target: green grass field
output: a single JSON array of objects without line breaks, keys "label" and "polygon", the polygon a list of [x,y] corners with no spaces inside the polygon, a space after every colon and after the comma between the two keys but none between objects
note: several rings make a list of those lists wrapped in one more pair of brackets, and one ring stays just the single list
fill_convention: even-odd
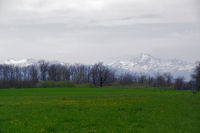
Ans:
[{"label": "green grass field", "polygon": [[77,133],[155,133],[200,133],[200,94],[194,94],[190,91],[161,90],[141,89],[126,89],[104,88],[36,88],[34,89],[10,89],[0,90],[0,133]]}]

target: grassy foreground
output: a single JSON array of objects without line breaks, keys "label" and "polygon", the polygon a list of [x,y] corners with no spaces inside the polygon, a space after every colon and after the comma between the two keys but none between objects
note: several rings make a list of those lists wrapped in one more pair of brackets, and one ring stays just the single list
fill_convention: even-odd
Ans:
[{"label": "grassy foreground", "polygon": [[155,133],[200,133],[200,94],[193,95],[191,91],[160,90],[136,89],[97,88],[35,88],[33,89],[14,89],[0,90],[0,133],[77,133]]}]

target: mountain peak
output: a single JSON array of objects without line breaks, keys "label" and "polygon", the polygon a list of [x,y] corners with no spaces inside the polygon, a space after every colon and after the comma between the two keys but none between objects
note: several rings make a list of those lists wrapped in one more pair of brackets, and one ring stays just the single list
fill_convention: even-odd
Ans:
[{"label": "mountain peak", "polygon": [[[4,64],[9,65],[20,66],[24,66],[37,65],[39,62],[40,61],[42,60],[38,60],[29,58],[27,59],[23,59],[17,60],[13,59],[9,59],[4,62]],[[56,64],[67,65],[67,63],[60,62],[60,61],[53,60],[51,61],[46,61],[50,64]]]},{"label": "mountain peak", "polygon": [[122,72],[127,71],[125,72],[143,73],[150,75],[154,75],[158,73],[169,73],[173,74],[174,77],[180,76],[184,76],[187,78],[185,79],[190,79],[190,75],[191,75],[195,66],[195,63],[189,63],[181,60],[175,59],[169,59],[167,60],[153,57],[150,54],[142,53],[137,56],[129,58],[124,59],[124,58],[113,61],[112,63],[108,64],[109,66],[115,69],[122,70]]},{"label": "mountain peak", "polygon": [[140,55],[135,57],[134,59],[138,59],[142,61],[151,60],[152,59],[156,59],[154,57],[149,54],[145,53],[141,53]]},{"label": "mountain peak", "polygon": [[141,53],[139,56],[142,58],[146,58],[153,57],[149,54],[145,53]]},{"label": "mountain peak", "polygon": [[33,59],[23,59],[17,60],[13,59],[9,59],[7,60],[3,63],[9,65],[13,65],[26,66],[31,65],[37,63],[37,60]]}]

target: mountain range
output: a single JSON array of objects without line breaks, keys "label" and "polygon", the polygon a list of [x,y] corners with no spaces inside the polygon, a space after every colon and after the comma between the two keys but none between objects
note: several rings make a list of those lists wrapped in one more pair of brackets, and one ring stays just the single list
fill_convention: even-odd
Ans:
[{"label": "mountain range", "polygon": [[[25,59],[17,60],[13,59],[9,59],[5,61],[4,60],[4,64],[8,65],[21,66],[25,66],[36,65],[40,62],[38,61],[42,61],[43,60],[29,59]],[[68,64],[63,62],[57,61],[50,61],[47,63],[52,64],[57,64],[66,65]]]},{"label": "mountain range", "polygon": [[117,70],[119,71],[117,72],[132,72],[138,74],[143,74],[152,75],[166,73],[170,73],[175,77],[185,77],[186,80],[190,80],[190,79],[195,67],[195,63],[191,62],[188,62],[177,59],[162,59],[151,56],[152,55],[142,53],[142,54],[139,55],[134,57],[120,58],[114,60],[110,63],[107,65]]},{"label": "mountain range", "polygon": [[[193,62],[188,62],[177,59],[162,59],[151,56],[152,55],[142,53],[142,54],[139,55],[134,57],[125,57],[114,59],[111,62],[104,64],[115,70],[119,73],[130,72],[130,73],[141,74],[152,75],[152,76],[159,73],[159,74],[166,73],[170,73],[175,77],[185,77],[185,80],[190,80],[190,79],[195,67],[195,63]],[[35,64],[37,64],[39,60],[31,59],[27,59],[17,60],[12,59],[4,61],[4,64],[22,66],[27,66]],[[67,64],[62,62],[57,61],[51,61],[48,63],[53,64]]]}]

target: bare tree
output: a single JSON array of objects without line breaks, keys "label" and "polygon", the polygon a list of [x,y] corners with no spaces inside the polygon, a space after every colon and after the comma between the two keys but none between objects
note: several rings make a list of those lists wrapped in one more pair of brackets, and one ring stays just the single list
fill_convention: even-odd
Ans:
[{"label": "bare tree", "polygon": [[199,62],[195,69],[194,74],[192,76],[195,82],[195,85],[198,91],[200,90],[200,62]]},{"label": "bare tree", "polygon": [[133,82],[133,75],[129,74],[130,73],[127,73],[120,75],[119,79],[119,83],[122,85],[131,85]]},{"label": "bare tree", "polygon": [[91,73],[92,71],[92,77],[93,83],[95,86],[99,86],[102,87],[110,77],[112,75],[113,75],[111,71],[108,67],[104,66],[103,63],[99,63],[95,64],[92,68]]},{"label": "bare tree", "polygon": [[174,87],[179,90],[183,90],[184,88],[184,78],[183,77],[179,77],[175,79]]},{"label": "bare tree", "polygon": [[74,81],[78,84],[83,83],[87,81],[86,71],[86,67],[85,66],[80,64],[76,64],[75,69],[75,77],[76,81]]},{"label": "bare tree", "polygon": [[143,84],[145,84],[147,81],[147,76],[146,75],[142,75],[138,77],[138,83]]},{"label": "bare tree", "polygon": [[39,73],[37,67],[35,65],[31,65],[29,68],[30,79],[33,83],[37,83],[38,81]]},{"label": "bare tree", "polygon": [[40,77],[42,81],[43,81],[47,80],[47,76],[48,68],[49,63],[43,60],[39,61],[40,74],[41,76]]},{"label": "bare tree", "polygon": [[168,87],[172,85],[172,82],[173,78],[171,74],[169,73],[165,73],[164,76],[166,83],[167,88]]},{"label": "bare tree", "polygon": [[[170,73],[163,74],[159,74],[154,77],[144,75],[140,76],[135,75],[132,73],[118,74],[117,76],[114,71],[107,66],[103,65],[103,63],[98,63],[90,66],[79,64],[72,65],[54,64],[50,65],[47,61],[39,61],[37,65],[27,66],[21,67],[23,66],[0,65],[0,88],[19,87],[35,87],[38,82],[47,80],[60,81],[64,81],[68,80],[75,83],[79,84],[84,83],[92,83],[96,86],[101,87],[107,85],[112,85],[116,80],[122,85],[129,85],[133,83],[147,84],[154,86],[166,86],[168,87],[173,85],[177,89],[190,89],[194,82],[185,82],[183,78],[177,78],[174,80]],[[193,77],[196,83],[196,86],[199,90],[200,86],[200,62],[195,70]]]},{"label": "bare tree", "polygon": [[69,81],[70,79],[70,71],[68,66],[62,66],[61,70],[62,68],[62,80],[65,81]]},{"label": "bare tree", "polygon": [[159,73],[155,79],[155,85],[158,86],[166,86],[166,84],[164,76],[160,74]]},{"label": "bare tree", "polygon": [[48,68],[48,80],[56,81],[56,75],[57,77],[56,69],[56,65],[50,65]]}]

